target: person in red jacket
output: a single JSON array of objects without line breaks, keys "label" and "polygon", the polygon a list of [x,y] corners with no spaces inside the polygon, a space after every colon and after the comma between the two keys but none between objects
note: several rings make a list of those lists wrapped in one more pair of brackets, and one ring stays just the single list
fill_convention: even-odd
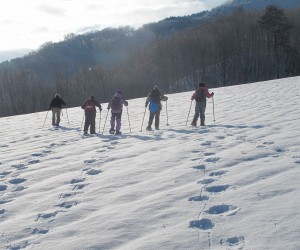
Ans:
[{"label": "person in red jacket", "polygon": [[90,129],[90,134],[96,134],[95,127],[96,109],[96,107],[98,107],[101,114],[102,108],[101,104],[97,101],[96,101],[94,96],[90,96],[89,99],[84,102],[81,107],[85,112],[85,119],[84,130],[84,134],[87,134],[89,127]]},{"label": "person in red jacket", "polygon": [[197,121],[200,115],[200,124],[201,126],[205,126],[205,116],[206,102],[206,98],[210,98],[214,96],[214,92],[210,93],[205,85],[205,83],[199,83],[199,86],[193,94],[191,98],[191,100],[195,100],[196,102],[195,108],[195,112],[192,123],[191,124],[192,126],[196,126],[197,125]]}]

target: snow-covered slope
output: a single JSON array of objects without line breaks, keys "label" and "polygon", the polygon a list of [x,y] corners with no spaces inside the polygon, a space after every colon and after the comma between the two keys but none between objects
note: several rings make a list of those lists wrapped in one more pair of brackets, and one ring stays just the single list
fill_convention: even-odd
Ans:
[{"label": "snow-covered slope", "polygon": [[[80,132],[83,116],[81,108],[65,110],[60,129],[52,129],[49,112],[44,129],[41,129],[47,112],[1,118],[0,145],[0,249],[154,249],[300,249],[299,235],[300,231],[300,180],[300,114],[299,109],[300,77],[284,79],[215,89],[214,105],[216,123],[213,122],[213,101],[208,99],[206,128],[193,128],[189,126],[193,112],[194,103],[186,126],[192,92],[168,95],[168,118],[165,105],[161,115],[161,130],[152,132],[140,131],[144,112],[144,99],[129,100],[130,133],[126,108],[123,114],[123,136],[108,135],[108,121],[103,134],[83,137]],[[106,115],[106,103],[101,119],[101,133]],[[147,111],[144,123],[144,128],[148,120]]]}]

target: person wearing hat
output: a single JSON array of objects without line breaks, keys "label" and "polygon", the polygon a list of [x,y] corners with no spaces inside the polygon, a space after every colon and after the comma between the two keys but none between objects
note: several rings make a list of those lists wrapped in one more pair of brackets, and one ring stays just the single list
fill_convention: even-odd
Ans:
[{"label": "person wearing hat", "polygon": [[153,129],[151,128],[154,118],[155,120],[155,129],[158,130],[159,130],[159,124],[160,112],[162,108],[162,107],[161,101],[167,101],[168,99],[168,97],[163,95],[158,87],[158,86],[155,85],[151,92],[148,95],[145,103],[145,107],[147,107],[149,103],[149,109],[150,113],[149,118],[148,125],[146,128],[147,131],[151,131]]},{"label": "person wearing hat", "polygon": [[111,118],[110,122],[111,126],[109,131],[111,135],[112,134],[121,134],[121,119],[123,107],[123,105],[128,106],[128,102],[124,99],[120,90],[117,90],[116,92],[109,102],[108,105],[107,110],[111,109]]},{"label": "person wearing hat", "polygon": [[206,98],[210,98],[214,96],[214,92],[209,93],[209,92],[206,86],[205,87],[205,83],[199,83],[199,85],[195,92],[193,94],[191,98],[191,100],[195,100],[196,102],[195,109],[195,113],[191,124],[192,126],[196,126],[197,125],[197,121],[200,115],[200,124],[201,126],[205,126],[205,118],[206,102]]},{"label": "person wearing hat", "polygon": [[62,105],[66,106],[66,104],[60,96],[59,94],[55,94],[55,96],[52,100],[49,106],[49,110],[52,110],[52,125],[55,126],[59,126],[60,120],[60,116],[62,108]]},{"label": "person wearing hat", "polygon": [[100,103],[99,102],[95,100],[94,96],[90,96],[89,99],[84,102],[81,107],[85,112],[85,119],[84,130],[84,134],[87,134],[89,127],[90,129],[90,134],[95,134],[95,127],[96,121],[95,123],[96,115],[96,107],[98,107],[100,112],[102,111],[102,107]]}]

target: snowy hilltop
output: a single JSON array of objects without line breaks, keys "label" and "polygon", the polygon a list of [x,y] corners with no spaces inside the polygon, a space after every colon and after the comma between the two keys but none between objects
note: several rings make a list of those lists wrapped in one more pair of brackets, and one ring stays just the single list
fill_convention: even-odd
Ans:
[{"label": "snowy hilltop", "polygon": [[[147,110],[143,127],[140,133],[144,110],[145,98],[129,100],[128,109],[124,109],[122,120],[122,136],[108,134],[108,121],[103,134],[83,136],[80,128],[83,120],[83,112],[80,107],[64,110],[60,128],[52,128],[50,113],[45,112],[1,118],[0,145],[0,249],[72,249],[144,249],[154,250],[161,249],[289,249],[293,250],[300,249],[300,201],[300,129],[300,77],[289,78],[214,89],[214,105],[215,123],[213,119],[213,104],[210,98],[207,103],[205,127],[190,127],[194,106],[190,98],[193,92],[170,94],[167,104],[162,107],[160,131],[145,131],[149,114]],[[107,110],[106,105],[102,103],[101,125],[98,112],[96,122],[97,132],[102,131]]]}]

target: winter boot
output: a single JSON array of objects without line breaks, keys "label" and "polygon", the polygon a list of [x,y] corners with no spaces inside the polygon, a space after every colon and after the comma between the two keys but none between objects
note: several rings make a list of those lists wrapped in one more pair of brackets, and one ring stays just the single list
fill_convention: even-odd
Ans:
[{"label": "winter boot", "polygon": [[195,127],[197,126],[197,122],[196,121],[192,121],[191,125]]},{"label": "winter boot", "polygon": [[151,126],[147,126],[146,129],[148,131],[152,131],[152,130]]},{"label": "winter boot", "polygon": [[115,132],[115,131],[112,127],[109,131],[110,134],[114,134]]},{"label": "winter boot", "polygon": [[117,135],[121,135],[123,133],[120,131],[116,131],[115,135],[116,134]]}]

